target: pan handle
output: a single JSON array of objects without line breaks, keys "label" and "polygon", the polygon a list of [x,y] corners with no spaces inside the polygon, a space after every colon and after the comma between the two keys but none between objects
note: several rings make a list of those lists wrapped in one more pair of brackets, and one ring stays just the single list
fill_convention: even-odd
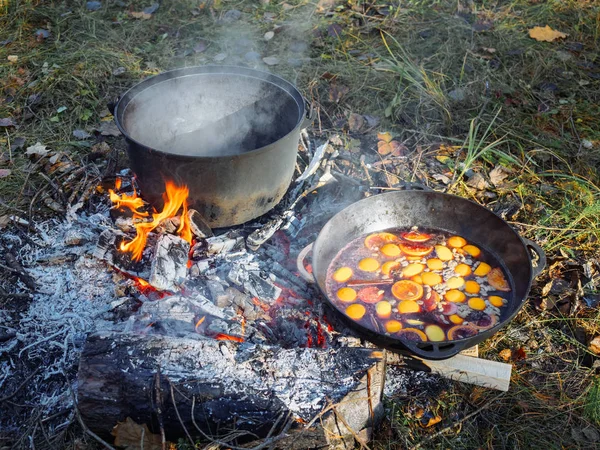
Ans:
[{"label": "pan handle", "polygon": [[546,255],[543,249],[535,242],[525,238],[522,238],[527,248],[535,254],[536,254],[538,258],[536,266],[532,266],[532,279],[537,277],[544,269],[546,267],[547,261]]},{"label": "pan handle", "polygon": [[300,129],[304,129],[310,126],[312,123],[314,119],[314,109],[312,104],[307,101],[309,100],[303,99],[304,101],[305,112],[305,116],[304,118]]},{"label": "pan handle", "polygon": [[303,279],[309,283],[314,283],[315,281],[314,276],[306,270],[304,263],[305,259],[308,254],[312,249],[314,243],[310,243],[305,247],[301,250],[297,257],[296,263],[298,271]]},{"label": "pan handle", "polygon": [[456,355],[469,346],[468,341],[452,343],[444,342],[437,343],[433,342],[422,343],[403,341],[403,345],[407,347],[414,355],[424,359],[437,360],[446,359]]},{"label": "pan handle", "polygon": [[120,96],[118,96],[112,101],[106,104],[107,108],[111,114],[112,115],[114,116],[116,107],[118,104],[120,100]]}]

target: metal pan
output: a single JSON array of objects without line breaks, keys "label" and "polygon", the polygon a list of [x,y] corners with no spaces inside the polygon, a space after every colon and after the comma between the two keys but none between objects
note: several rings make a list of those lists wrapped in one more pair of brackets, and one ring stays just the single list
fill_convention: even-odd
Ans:
[{"label": "metal pan", "polygon": [[[501,218],[487,209],[471,201],[452,195],[431,191],[407,190],[376,195],[354,203],[337,214],[323,227],[312,247],[312,267],[314,280],[327,300],[346,322],[348,326],[359,332],[368,340],[382,347],[394,351],[408,350],[419,357],[435,360],[450,358],[466,348],[474,346],[493,335],[514,318],[526,301],[532,281],[546,266],[545,252],[535,243],[521,237]],[[511,298],[498,323],[494,326],[471,337],[454,341],[436,342],[408,342],[392,335],[375,332],[346,317],[327,296],[326,279],[328,268],[333,259],[343,247],[353,240],[366,234],[393,228],[404,228],[414,226],[444,230],[459,235],[491,252],[503,265],[513,287]],[[537,257],[537,265],[532,265],[532,251]],[[300,261],[304,255],[299,255],[299,270],[304,269]]]}]

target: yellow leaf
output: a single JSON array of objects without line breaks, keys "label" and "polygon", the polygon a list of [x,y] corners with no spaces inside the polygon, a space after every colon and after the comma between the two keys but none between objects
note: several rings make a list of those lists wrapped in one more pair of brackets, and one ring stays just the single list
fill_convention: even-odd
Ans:
[{"label": "yellow leaf", "polygon": [[377,137],[378,139],[387,143],[389,143],[391,140],[392,142],[392,136],[390,132],[378,132]]},{"label": "yellow leaf", "polygon": [[147,20],[151,18],[152,16],[152,14],[148,14],[144,12],[130,12],[130,15],[134,18],[138,19]]},{"label": "yellow leaf", "polygon": [[446,164],[451,161],[451,158],[447,156],[443,155],[440,155],[435,157],[437,160],[443,164]]},{"label": "yellow leaf", "polygon": [[428,422],[425,426],[426,427],[430,427],[440,422],[443,419],[439,416],[435,416],[435,417],[430,418]]},{"label": "yellow leaf", "polygon": [[557,31],[552,29],[547,25],[544,27],[535,27],[529,30],[529,36],[534,39],[538,41],[542,41],[551,42],[557,39],[564,38],[568,36],[568,34]]}]

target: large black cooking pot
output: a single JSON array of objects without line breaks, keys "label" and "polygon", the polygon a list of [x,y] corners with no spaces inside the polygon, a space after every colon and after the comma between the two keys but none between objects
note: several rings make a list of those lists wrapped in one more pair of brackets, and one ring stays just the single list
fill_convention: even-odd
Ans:
[{"label": "large black cooking pot", "polygon": [[[446,359],[490,337],[509,322],[519,311],[526,301],[532,281],[546,266],[546,258],[542,249],[532,241],[522,238],[502,219],[487,209],[471,201],[452,195],[431,191],[407,190],[376,195],[354,203],[337,214],[323,227],[312,247],[312,260],[313,276],[320,289],[335,311],[339,313],[349,327],[357,331],[370,341],[384,348],[397,351],[408,350],[418,356],[428,359]],[[393,336],[374,332],[349,318],[328,298],[326,288],[326,276],[330,263],[342,248],[355,239],[366,234],[388,229],[414,226],[439,229],[459,235],[492,253],[502,264],[512,286],[511,298],[499,321],[495,326],[469,338],[444,342],[409,342]],[[538,255],[537,266],[532,265],[531,251]]]},{"label": "large black cooking pot", "polygon": [[239,224],[259,216],[270,210],[280,201],[290,184],[295,167],[300,130],[307,126],[308,114],[304,98],[292,84],[277,76],[252,69],[223,66],[206,66],[174,70],[149,78],[130,89],[119,100],[114,109],[115,122],[127,140],[130,163],[144,198],[158,209],[162,208],[166,180],[189,187],[189,206],[199,211],[211,227],[221,227]]}]

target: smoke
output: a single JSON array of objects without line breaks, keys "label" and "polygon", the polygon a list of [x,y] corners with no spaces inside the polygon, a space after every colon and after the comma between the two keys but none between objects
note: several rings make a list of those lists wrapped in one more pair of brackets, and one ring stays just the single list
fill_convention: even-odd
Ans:
[{"label": "smoke", "polygon": [[[226,156],[250,151],[277,141],[293,130],[302,119],[302,100],[295,91],[275,78],[260,74],[255,75],[237,71],[232,67],[224,67],[221,73],[174,74],[155,84],[151,84],[132,98],[125,111],[123,124],[130,137],[143,144],[170,153],[193,156]],[[263,20],[270,21],[267,34],[242,13],[227,11],[220,19],[219,32],[210,36],[212,55],[203,56],[205,65],[223,64],[229,66],[242,66],[267,72],[273,69],[286,74],[288,79],[296,80],[296,68],[307,61],[308,44],[307,39],[312,29],[314,7],[291,11],[283,21],[276,21],[266,12]]]}]

